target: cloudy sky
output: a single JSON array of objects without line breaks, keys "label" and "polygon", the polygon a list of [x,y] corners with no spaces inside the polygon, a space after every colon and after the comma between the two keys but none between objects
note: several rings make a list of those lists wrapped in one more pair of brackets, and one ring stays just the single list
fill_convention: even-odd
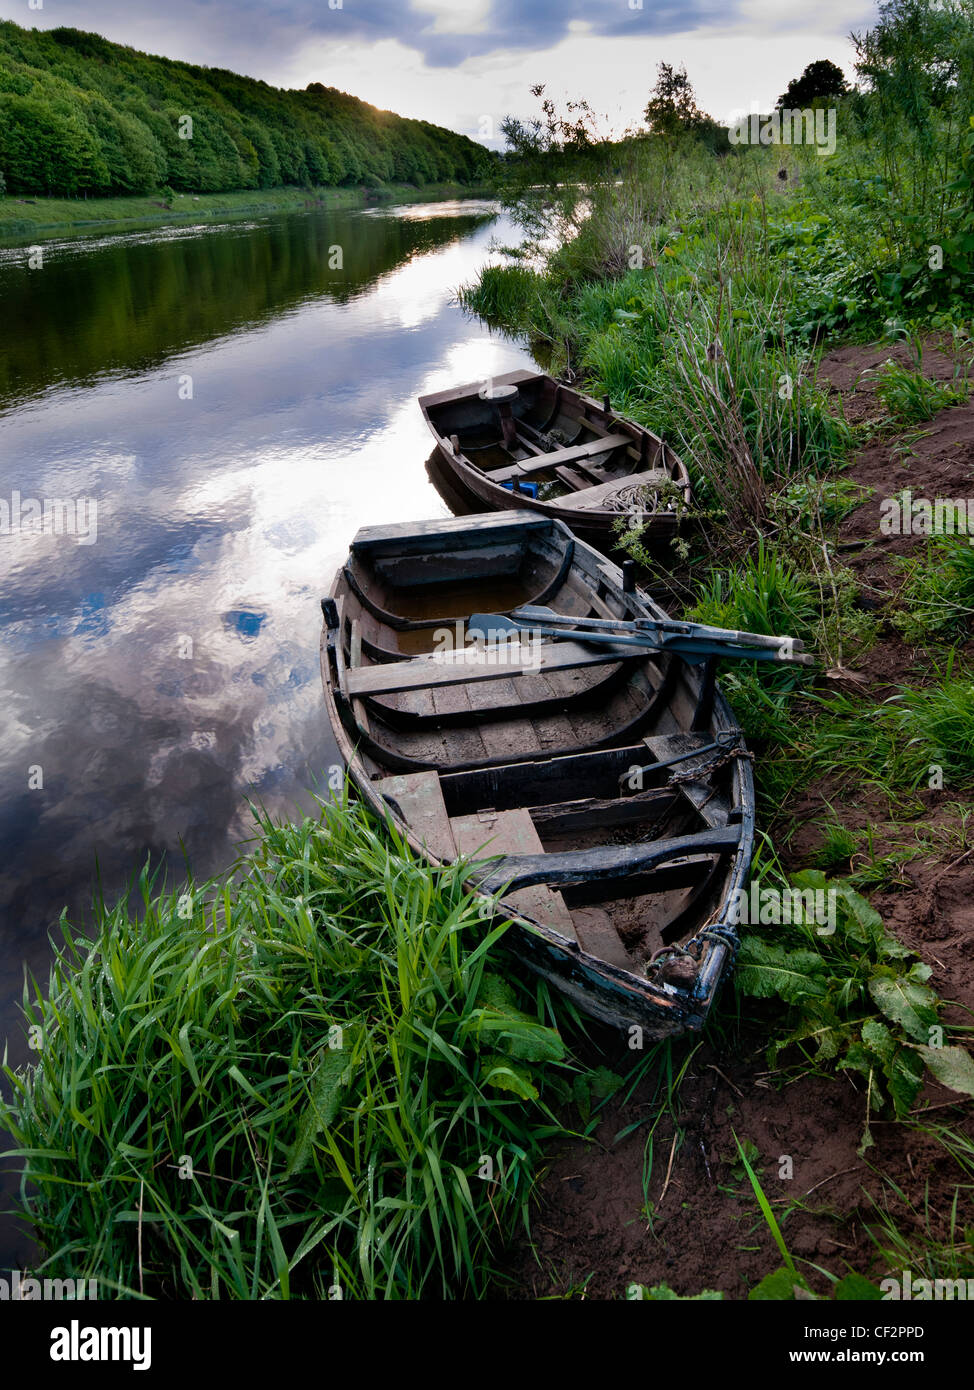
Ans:
[{"label": "cloudy sky", "polygon": [[29,0],[0,0],[0,17],[31,27],[70,26],[93,31],[146,51],[243,72],[280,86],[305,87],[310,80],[341,88],[376,105],[462,131],[490,143],[504,114],[533,115],[538,107],[529,87],[544,82],[550,95],[585,97],[617,131],[640,118],[660,60],[687,67],[701,106],[720,119],[771,106],[790,80],[811,61],[830,57],[853,78],[850,32],[869,27],[876,13],[876,0],[817,0],[812,6],[767,0],[165,0],[41,0],[42,9],[30,9]]}]

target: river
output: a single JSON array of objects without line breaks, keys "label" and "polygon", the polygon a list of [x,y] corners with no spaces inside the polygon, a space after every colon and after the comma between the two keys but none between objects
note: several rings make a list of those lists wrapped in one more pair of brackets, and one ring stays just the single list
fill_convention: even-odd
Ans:
[{"label": "river", "polygon": [[[178,880],[186,867],[204,877],[229,865],[251,830],[250,798],[280,817],[304,813],[337,757],[324,717],[318,667],[319,605],[357,527],[447,514],[424,471],[432,443],[415,401],[420,394],[531,364],[527,353],[462,312],[453,295],[514,232],[484,201],[325,211],[46,241],[41,247],[0,250],[0,769],[0,1039],[9,1038],[11,1062],[28,1057],[19,1010],[24,968],[46,978],[51,930],[64,907],[83,924],[99,880],[107,897],[119,896],[148,859]],[[30,529],[31,504],[66,499],[59,535]],[[0,1236],[0,1267],[11,1248]]]}]

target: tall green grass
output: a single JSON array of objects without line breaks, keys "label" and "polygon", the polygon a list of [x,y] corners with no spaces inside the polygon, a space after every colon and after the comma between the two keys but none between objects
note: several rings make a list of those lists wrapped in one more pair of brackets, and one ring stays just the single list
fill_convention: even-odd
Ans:
[{"label": "tall green grass", "polygon": [[974,537],[967,534],[966,517],[962,523],[959,518],[955,533],[932,536],[920,556],[894,557],[894,562],[905,574],[904,584],[898,596],[901,607],[893,619],[907,639],[919,641],[932,636],[941,638],[960,637],[971,630],[974,612]]},{"label": "tall green grass", "polygon": [[970,785],[974,777],[974,677],[970,671],[955,671],[955,660],[951,654],[943,671],[937,672],[939,683],[916,689],[903,690],[888,703],[889,717],[903,742],[918,780],[925,774],[929,766],[936,765],[942,767],[946,785]]},{"label": "tall green grass", "polygon": [[207,1299],[328,1298],[408,1299],[484,1295],[492,1258],[526,1216],[542,1143],[561,1131],[542,1099],[547,1081],[569,1067],[560,1034],[546,1022],[547,996],[507,982],[498,954],[507,924],[483,922],[455,867],[434,874],[356,806],[335,807],[298,825],[278,826],[261,818],[257,846],[232,879],[175,895],[160,894],[144,873],[138,918],[121,906],[103,909],[91,940],[80,939],[65,922],[47,990],[25,989],[25,1014],[41,1045],[35,1066],[4,1071],[14,1093],[0,1117],[23,1168],[23,1207],[47,1252],[46,1274],[98,1279],[103,1295]]}]

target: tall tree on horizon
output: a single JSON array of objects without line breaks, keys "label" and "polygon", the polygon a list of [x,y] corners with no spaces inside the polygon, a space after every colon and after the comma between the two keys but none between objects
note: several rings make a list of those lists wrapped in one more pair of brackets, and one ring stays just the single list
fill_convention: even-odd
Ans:
[{"label": "tall tree on horizon", "polygon": [[678,68],[661,61],[658,65],[656,83],[651,97],[645,109],[644,116],[653,133],[671,136],[694,130],[710,119],[698,107],[694,90],[684,65]]},{"label": "tall tree on horizon", "polygon": [[846,95],[850,89],[842,69],[828,59],[822,59],[807,65],[800,76],[791,80],[786,90],[778,99],[777,109],[804,109],[810,107],[815,100]]}]

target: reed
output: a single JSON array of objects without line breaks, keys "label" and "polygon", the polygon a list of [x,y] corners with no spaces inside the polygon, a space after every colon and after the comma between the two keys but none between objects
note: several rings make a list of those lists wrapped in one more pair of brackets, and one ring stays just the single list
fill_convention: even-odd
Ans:
[{"label": "reed", "polygon": [[456,868],[432,872],[387,828],[373,824],[360,806],[327,805],[318,820],[283,826],[259,816],[257,845],[228,878],[171,895],[143,872],[141,912],[102,907],[92,939],[81,939],[64,919],[47,991],[25,986],[24,1013],[41,1047],[35,1064],[18,1071],[3,1066],[13,1094],[0,1117],[23,1169],[22,1208],[47,1251],[45,1274],[97,1278],[103,1296],[214,1299],[477,1297],[485,1293],[492,1259],[527,1213],[541,1145],[562,1131],[542,1099],[547,1076],[570,1070],[543,985],[530,997],[495,971],[506,926],[483,921]]}]

